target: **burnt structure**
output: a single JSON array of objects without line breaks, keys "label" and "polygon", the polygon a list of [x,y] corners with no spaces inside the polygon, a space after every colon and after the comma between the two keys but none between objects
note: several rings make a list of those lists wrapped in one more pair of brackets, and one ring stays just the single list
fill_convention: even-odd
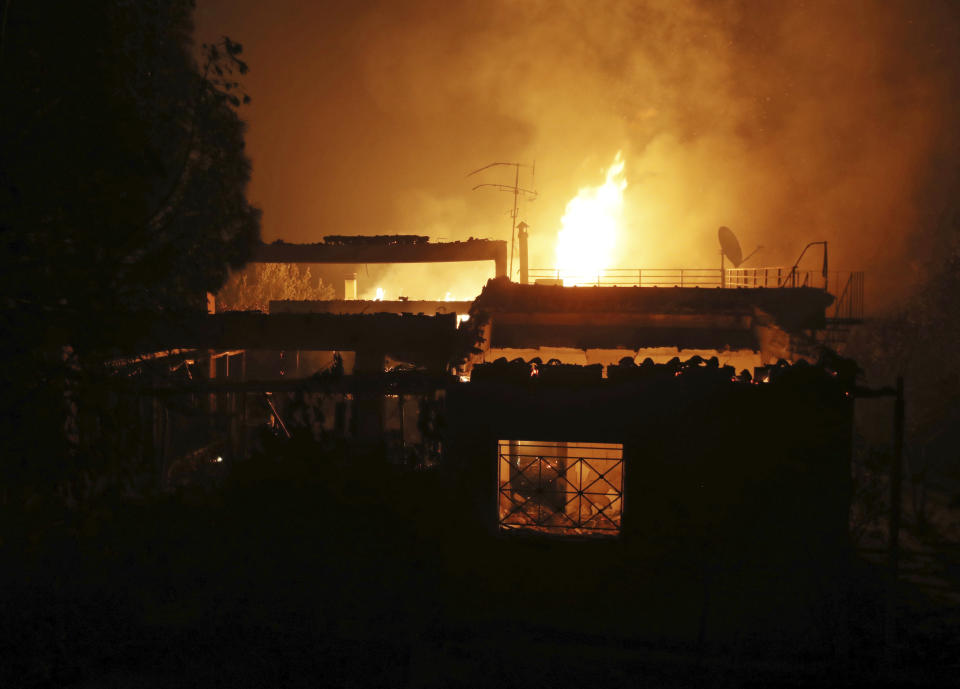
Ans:
[{"label": "burnt structure", "polygon": [[750,350],[763,353],[768,360],[789,359],[815,331],[826,327],[825,311],[834,298],[823,290],[812,288],[748,288],[732,289],[689,287],[565,287],[557,285],[521,285],[502,279],[490,280],[470,309],[471,318],[483,327],[480,334],[489,349],[524,349],[541,347],[598,348],[635,350],[653,347],[674,347],[679,349]]},{"label": "burnt structure", "polygon": [[[271,314],[237,312],[178,318],[156,324],[139,351],[179,348],[209,353],[211,364],[206,378],[156,390],[160,395],[195,394],[218,396],[208,407],[242,414],[247,396],[275,392],[269,414],[290,434],[283,420],[291,408],[285,400],[316,405],[333,396],[336,408],[320,413],[329,420],[312,429],[316,437],[332,431],[368,449],[409,442],[408,425],[420,426],[420,410],[406,406],[411,398],[444,418],[433,436],[439,456],[465,481],[464,499],[475,507],[477,525],[488,529],[571,536],[614,536],[641,541],[653,536],[647,527],[666,504],[684,504],[703,518],[730,494],[742,495],[722,518],[749,526],[749,515],[783,506],[762,504],[764,498],[790,488],[798,498],[783,524],[804,524],[834,545],[845,530],[853,381],[827,364],[811,368],[813,334],[825,328],[833,295],[814,287],[651,287],[518,284],[498,276],[472,302],[396,301],[271,302]],[[506,243],[477,240],[433,245],[421,236],[333,237],[319,245],[262,245],[255,260],[330,263],[489,260],[505,263]],[[756,361],[785,363],[756,377],[702,357],[636,366],[633,352],[654,348],[756,353]],[[543,348],[623,351],[621,365],[573,365],[536,359],[488,362],[503,353]],[[218,351],[271,352],[283,369],[273,379],[249,375],[245,353],[239,377],[212,364]],[[687,482],[703,476],[693,493]],[[346,369],[339,352],[351,353]]]},{"label": "burnt structure", "polygon": [[[577,349],[605,348],[626,353],[652,347],[760,353],[757,361],[802,360],[802,346],[810,334],[825,326],[825,311],[834,299],[823,290],[808,288],[571,287],[516,284],[504,278],[491,279],[474,302],[344,301],[271,303],[271,313],[241,312],[170,317],[155,322],[134,350],[189,349],[210,360],[205,383],[194,383],[236,400],[249,393],[260,394],[270,389],[340,395],[340,404],[352,407],[354,436],[375,447],[383,441],[391,406],[399,405],[401,417],[418,412],[403,409],[394,383],[378,378],[386,368],[400,364],[431,377],[414,394],[421,399],[442,400],[458,372],[471,374],[476,384],[487,384],[484,362],[512,350],[563,347]],[[537,372],[544,384],[559,380],[588,386],[605,385],[603,366],[542,366]],[[577,424],[563,424],[569,436],[539,435],[534,425],[527,434],[511,433],[497,439],[509,442],[602,442],[596,433],[576,434]],[[370,248],[392,252],[431,245],[422,241],[397,241],[316,244],[341,249]],[[337,352],[350,353],[338,383],[316,375],[333,364]],[[244,352],[241,365],[228,371],[230,356],[220,357],[217,352]],[[606,369],[619,385],[632,374],[628,367]],[[476,413],[479,419],[513,406],[508,400]],[[643,385],[630,394],[642,397],[661,393]],[[223,402],[219,408],[239,409],[242,404]],[[516,422],[532,418],[518,413],[511,415]],[[539,402],[533,397],[526,402],[534,410]],[[687,392],[702,398],[703,393],[691,388]],[[283,403],[271,413],[282,415]],[[342,432],[350,431],[344,423],[337,423]],[[470,318],[458,324],[458,313]],[[219,387],[212,382],[227,377]]]},{"label": "burnt structure", "polygon": [[535,609],[538,593],[558,591],[553,601],[578,628],[610,636],[635,634],[638,628],[655,628],[653,639],[677,638],[703,647],[718,638],[737,639],[747,647],[796,649],[841,644],[817,616],[843,615],[825,607],[840,598],[847,554],[854,367],[843,361],[774,365],[741,376],[713,361],[696,358],[683,362],[611,365],[602,379],[599,369],[516,360],[477,365],[471,384],[450,386],[446,395],[447,460],[470,533],[498,541],[497,558],[509,574],[502,594],[519,610]]},{"label": "burnt structure", "polygon": [[[658,538],[658,532],[676,534],[681,527],[713,530],[741,541],[793,549],[799,540],[837,549],[846,535],[854,380],[849,362],[782,364],[737,374],[730,368],[696,357],[685,362],[635,365],[630,360],[607,369],[607,379],[601,379],[599,367],[500,361],[476,366],[471,384],[451,387],[447,396],[452,462],[470,477],[476,517],[490,528],[564,534],[617,534],[642,541]],[[585,459],[591,465],[588,480],[580,467],[577,480],[569,478],[569,469]],[[620,448],[619,452],[597,457],[596,448]],[[684,517],[669,506],[683,506]],[[576,501],[576,515],[567,508]],[[690,519],[686,525],[667,522]]]},{"label": "burnt structure", "polygon": [[[409,501],[424,518],[415,528],[429,548],[462,553],[456,567],[487,587],[474,597],[482,607],[499,606],[497,624],[511,619],[610,638],[636,638],[638,628],[649,628],[652,639],[694,642],[701,649],[724,635],[742,645],[779,636],[785,646],[829,644],[811,601],[841,601],[850,493],[850,461],[856,367],[836,357],[809,364],[812,335],[826,327],[833,297],[824,290],[807,287],[573,287],[514,283],[502,277],[490,280],[474,302],[402,301],[271,302],[270,313],[228,313],[155,321],[132,351],[178,350],[167,357],[127,358],[116,366],[129,374],[116,389],[138,407],[142,435],[152,439],[153,459],[168,486],[207,470],[220,471],[258,451],[269,457],[279,446],[315,459],[318,475],[343,461],[357,474],[356,491],[386,475],[392,478],[377,500]],[[449,260],[464,260],[458,249],[445,252],[421,238],[332,238],[322,245],[268,245],[257,260],[346,262],[423,260],[437,250]],[[620,364],[579,366],[525,353],[539,348],[610,349]],[[708,350],[717,354],[642,361],[638,350]],[[723,365],[745,350],[774,365],[740,370]],[[472,256],[483,261],[493,242]]]},{"label": "burnt structure", "polygon": [[477,261],[494,261],[497,276],[505,276],[507,272],[507,251],[506,242],[501,240],[471,239],[465,241],[434,243],[422,241],[401,241],[406,235],[393,236],[396,241],[385,241],[392,236],[355,238],[350,242],[339,241],[309,244],[291,244],[280,241],[269,244],[261,244],[255,251],[251,260],[255,262],[274,262],[340,264],[390,263],[423,263]]},{"label": "burnt structure", "polygon": [[[840,645],[816,618],[841,598],[847,550],[851,447],[856,367],[846,360],[826,357],[814,365],[798,354],[800,342],[823,326],[831,295],[813,288],[690,288],[572,287],[515,284],[503,278],[491,280],[473,303],[389,302],[272,303],[270,313],[223,313],[160,324],[140,351],[177,347],[185,374],[171,381],[165,359],[123,365],[158,371],[153,380],[129,380],[121,392],[141,408],[142,434],[153,438],[153,458],[169,486],[256,453],[272,453],[280,442],[305,455],[324,458],[318,472],[341,460],[363,473],[414,466],[381,499],[417,502],[417,512],[434,515],[438,531],[463,554],[463,569],[490,588],[476,599],[495,602],[504,613],[547,626],[562,618],[566,631],[635,639],[639,629],[650,629],[653,640],[695,644],[702,649],[722,637],[764,647],[771,638],[787,648]],[[779,363],[738,371],[711,356],[636,363],[635,350],[654,345],[725,352],[748,350]],[[622,350],[620,364],[582,366],[534,358],[497,358],[498,353],[544,346]],[[258,358],[275,366],[286,361],[286,374],[266,380],[255,373]],[[457,314],[467,310],[470,318],[458,325]],[[196,358],[191,378],[187,356]]]}]

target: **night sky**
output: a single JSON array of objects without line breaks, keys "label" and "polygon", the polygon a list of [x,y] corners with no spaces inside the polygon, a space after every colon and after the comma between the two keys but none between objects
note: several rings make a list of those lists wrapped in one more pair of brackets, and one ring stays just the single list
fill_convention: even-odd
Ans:
[{"label": "night sky", "polygon": [[[717,262],[716,228],[728,224],[738,235],[746,253],[764,244],[753,265],[790,265],[808,241],[830,240],[831,269],[868,270],[868,304],[882,308],[910,290],[949,244],[957,215],[960,58],[960,5],[953,2],[483,2],[327,2],[228,0],[198,0],[197,43],[226,34],[244,44],[251,70],[244,84],[254,100],[247,110],[249,151],[254,165],[250,198],[262,207],[264,240],[319,241],[324,234],[420,233],[436,239],[509,238],[509,194],[469,191],[478,180],[464,174],[492,161],[537,162],[535,184],[541,198],[522,207],[519,216],[531,225],[531,265],[551,266],[562,209],[580,187],[599,184],[618,150],[624,154],[628,184],[618,267],[714,267]],[[478,181],[512,183],[511,172],[501,168]]]}]

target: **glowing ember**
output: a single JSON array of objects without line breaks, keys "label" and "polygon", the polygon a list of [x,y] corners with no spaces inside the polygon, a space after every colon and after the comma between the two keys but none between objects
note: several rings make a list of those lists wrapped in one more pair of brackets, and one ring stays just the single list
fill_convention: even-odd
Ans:
[{"label": "glowing ember", "polygon": [[600,272],[608,267],[617,238],[619,218],[622,210],[623,192],[628,184],[623,176],[624,162],[619,151],[613,163],[606,173],[606,181],[602,186],[581,188],[574,198],[567,204],[556,246],[557,268],[564,285],[583,283],[596,283]]},{"label": "glowing ember", "polygon": [[452,296],[450,291],[447,291],[444,298],[444,301],[452,301]]},{"label": "glowing ember", "polygon": [[384,289],[381,287],[377,287],[376,290],[376,295],[374,298],[375,301],[382,301],[384,298]]}]

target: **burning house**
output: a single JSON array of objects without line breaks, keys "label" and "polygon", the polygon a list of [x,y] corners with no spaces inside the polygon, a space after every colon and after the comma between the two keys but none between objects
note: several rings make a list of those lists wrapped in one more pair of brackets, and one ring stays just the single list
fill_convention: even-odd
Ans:
[{"label": "burning house", "polygon": [[[775,362],[813,363],[818,359],[817,334],[829,329],[835,297],[805,280],[744,287],[742,271],[712,276],[720,284],[710,287],[701,270],[669,275],[638,271],[635,283],[580,285],[514,283],[503,276],[491,279],[473,302],[344,300],[270,303],[270,313],[230,312],[155,324],[149,347],[194,351],[209,361],[198,379],[163,385],[172,393],[206,393],[208,411],[230,417],[223,454],[240,458],[250,450],[252,430],[265,421],[286,436],[305,418],[315,439],[332,436],[402,460],[431,437],[432,456],[478,473],[476,485],[492,485],[483,472],[492,471],[502,487],[496,494],[508,501],[541,488],[531,475],[550,477],[554,516],[525,523],[530,515],[518,505],[505,517],[502,504],[486,516],[503,530],[553,530],[568,522],[570,534],[629,534],[627,510],[631,468],[666,460],[668,466],[682,466],[658,439],[664,434],[680,436],[691,415],[719,425],[709,447],[687,449],[695,457],[730,456],[741,469],[749,465],[742,451],[728,445],[722,427],[741,428],[735,435],[756,434],[753,418],[785,401],[750,376]],[[352,264],[356,261],[494,261],[498,273],[505,267],[506,243],[481,240],[434,245],[425,238],[358,237],[317,245],[264,244],[255,260]],[[812,414],[828,414],[822,420],[808,419],[809,428],[824,428],[831,417],[849,420],[848,399],[838,392],[836,409],[829,405],[800,410],[784,407],[763,428]],[[843,446],[840,434],[824,440],[824,447]],[[443,415],[443,434],[426,419]],[[521,243],[521,265],[526,264],[525,246]]]},{"label": "burning house", "polygon": [[[192,354],[194,377],[157,375],[151,384],[155,450],[162,473],[171,482],[200,460],[169,443],[193,411],[193,428],[208,432],[207,461],[225,470],[254,451],[264,433],[309,441],[316,452],[371,467],[393,464],[432,470],[436,499],[469,543],[501,543],[517,566],[537,569],[542,546],[563,560],[587,552],[600,569],[620,578],[631,557],[666,572],[694,571],[685,599],[698,600],[706,572],[722,566],[740,573],[723,585],[710,583],[712,595],[754,595],[757,600],[788,601],[799,620],[806,595],[834,575],[844,558],[850,493],[850,458],[856,367],[817,343],[835,323],[838,297],[794,275],[772,286],[732,268],[728,273],[697,271],[698,282],[689,287],[690,275],[639,274],[632,284],[528,284],[496,276],[472,302],[343,300],[271,303],[269,312],[225,312],[157,324],[148,344]],[[391,244],[378,239],[371,250],[358,241],[331,249],[286,245],[260,253],[259,260],[389,260],[392,255],[502,261],[506,243],[472,242],[475,254],[422,242]],[[803,571],[788,597],[782,585],[785,574]],[[519,547],[531,538],[541,547]]]},{"label": "burning house", "polygon": [[516,352],[519,356],[551,358],[580,363],[615,363],[625,355],[666,360],[685,352],[708,357],[719,353],[728,361],[749,368],[782,359],[815,358],[812,333],[826,328],[825,310],[834,298],[820,289],[805,287],[792,289],[679,287],[520,285],[504,280],[491,280],[471,308],[471,318],[485,347],[481,360],[490,360]]},{"label": "burning house", "polygon": [[[285,380],[234,383],[234,395],[257,389],[312,395],[315,404],[327,404],[318,433],[336,433],[363,445],[406,447],[422,441],[424,400],[443,411],[443,461],[474,477],[468,484],[484,488],[470,500],[491,529],[561,534],[634,537],[643,531],[646,482],[634,476],[662,474],[661,487],[682,485],[681,476],[713,476],[722,465],[723,485],[699,480],[695,494],[713,500],[760,466],[783,481],[800,484],[772,467],[811,463],[801,472],[810,486],[810,504],[838,530],[843,523],[844,459],[849,437],[852,381],[827,367],[813,365],[817,332],[828,329],[828,310],[836,299],[823,289],[809,286],[751,287],[519,284],[500,276],[488,282],[474,302],[375,301],[271,302],[271,314],[226,313],[208,317],[206,335],[193,346],[291,352],[299,365]],[[262,249],[257,260],[344,262],[360,260],[494,260],[499,267],[505,255],[505,243],[468,241],[448,250],[441,243],[355,239],[329,246],[276,244]],[[775,439],[800,426],[813,440],[783,447],[819,447],[817,455],[802,459],[778,455]],[[337,375],[311,370],[309,352],[334,353],[348,363]],[[279,394],[270,410],[284,429],[290,408]],[[763,367],[780,362],[774,372],[795,371],[777,383]],[[823,403],[797,404],[799,385],[805,399],[819,395]],[[691,437],[686,430],[694,419],[703,432]],[[816,489],[824,484],[836,488],[829,499]]]}]

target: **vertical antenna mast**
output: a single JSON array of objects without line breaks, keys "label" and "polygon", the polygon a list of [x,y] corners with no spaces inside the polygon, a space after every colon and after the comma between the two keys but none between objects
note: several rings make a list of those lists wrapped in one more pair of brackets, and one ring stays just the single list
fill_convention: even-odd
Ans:
[{"label": "vertical antenna mast", "polygon": [[531,168],[531,176],[535,171],[535,165],[529,165],[513,162],[495,162],[468,173],[468,177],[492,167],[499,166],[513,166],[515,170],[515,180],[513,186],[493,183],[486,183],[477,185],[471,190],[475,190],[485,187],[490,187],[500,191],[513,192],[513,206],[510,214],[511,220],[511,236],[510,245],[509,278],[513,280],[513,262],[519,198],[521,193],[526,194],[532,199],[537,198],[537,192],[519,187],[519,171],[520,167]]}]

